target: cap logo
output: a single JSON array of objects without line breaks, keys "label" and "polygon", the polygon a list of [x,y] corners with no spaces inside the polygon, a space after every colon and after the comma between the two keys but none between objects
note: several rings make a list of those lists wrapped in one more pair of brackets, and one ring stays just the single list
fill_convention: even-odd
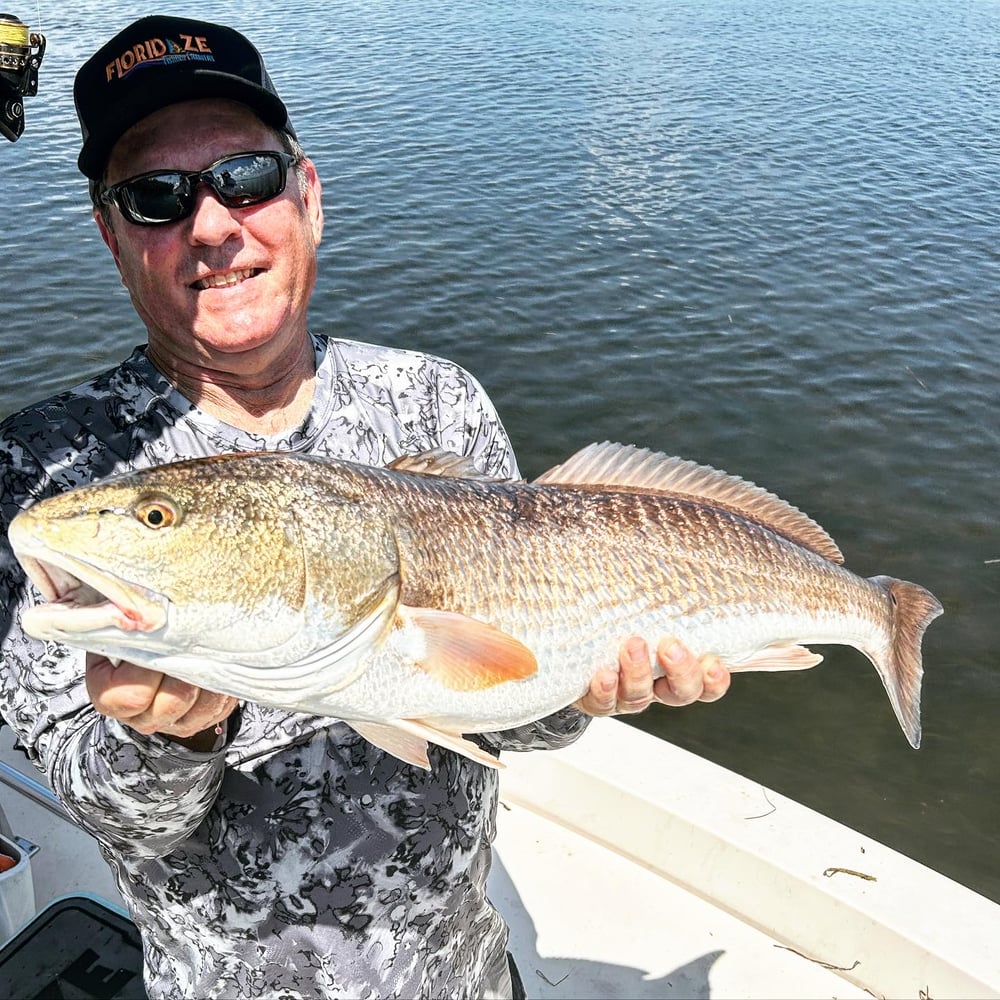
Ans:
[{"label": "cap logo", "polygon": [[214,56],[205,36],[178,34],[179,41],[169,39],[153,38],[132,45],[106,65],[106,81],[110,83],[115,78],[122,80],[137,68],[152,64],[164,64],[188,61],[214,61]]}]

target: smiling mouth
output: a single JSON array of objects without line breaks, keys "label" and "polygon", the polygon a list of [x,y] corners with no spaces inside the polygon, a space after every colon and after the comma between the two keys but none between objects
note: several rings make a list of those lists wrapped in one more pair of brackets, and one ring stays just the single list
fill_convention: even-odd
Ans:
[{"label": "smiling mouth", "polygon": [[236,286],[244,281],[261,273],[263,269],[257,268],[243,268],[220,273],[211,274],[192,283],[190,287],[196,290],[203,290]]}]

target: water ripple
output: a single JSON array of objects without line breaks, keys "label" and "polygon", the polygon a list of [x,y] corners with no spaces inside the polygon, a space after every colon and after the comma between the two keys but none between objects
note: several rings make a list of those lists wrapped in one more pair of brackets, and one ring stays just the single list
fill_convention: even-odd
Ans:
[{"label": "water ripple", "polygon": [[[628,440],[696,458],[756,479],[805,508],[832,531],[859,572],[889,572],[927,582],[948,607],[929,635],[925,749],[909,755],[865,666],[839,653],[807,678],[744,680],[713,711],[650,717],[657,730],[863,828],[1000,898],[989,772],[1000,764],[987,716],[1000,714],[995,618],[1000,582],[997,530],[1000,446],[996,415],[1000,205],[996,182],[997,39],[1000,9],[995,3],[934,4],[916,0],[833,0],[827,4],[685,0],[512,0],[261,2],[232,17],[263,48],[304,143],[320,167],[328,222],[311,322],[344,335],[434,350],[464,363],[484,380],[501,408],[525,470],[536,473],[592,439]],[[7,290],[0,409],[6,411],[119,358],[141,336],[126,295],[88,216],[85,187],[74,166],[78,137],[70,93],[73,69],[95,43],[133,17],[134,5],[118,0],[86,0],[44,26],[50,44],[23,140],[1,150],[9,218],[3,267]],[[204,16],[204,6],[181,1],[174,10]],[[957,852],[957,814],[969,817]]]}]

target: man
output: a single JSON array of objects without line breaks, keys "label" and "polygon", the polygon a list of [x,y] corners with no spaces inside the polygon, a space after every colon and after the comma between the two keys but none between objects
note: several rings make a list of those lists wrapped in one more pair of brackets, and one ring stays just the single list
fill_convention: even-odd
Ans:
[{"label": "man", "polygon": [[[496,772],[432,746],[429,773],[402,763],[335,721],[245,704],[149,670],[29,639],[19,628],[21,608],[36,599],[5,544],[0,551],[0,603],[4,638],[0,710],[75,819],[97,837],[144,939],[147,993],[152,997],[321,996],[512,996],[517,988],[505,953],[507,929],[485,896],[497,797]],[[5,525],[23,507],[46,495],[119,471],[191,456],[242,450],[283,449],[383,465],[400,455],[439,446],[473,458],[482,471],[502,478],[517,475],[509,441],[490,401],[471,375],[443,359],[309,334],[306,321],[323,221],[320,180],[300,146],[256,49],[229,28],[183,18],[146,17],[125,28],[81,67],[74,90],[84,141],[78,164],[90,181],[96,221],[146,331],[147,342],[116,368],[0,424],[0,511]],[[667,675],[653,684],[646,644],[632,638],[622,649],[620,671],[601,671],[578,705],[514,731],[481,737],[492,752],[563,746],[581,735],[590,715],[642,710],[656,697],[669,705],[716,699],[727,690],[729,675],[715,660],[695,661],[677,643],[663,642],[658,653]]]}]

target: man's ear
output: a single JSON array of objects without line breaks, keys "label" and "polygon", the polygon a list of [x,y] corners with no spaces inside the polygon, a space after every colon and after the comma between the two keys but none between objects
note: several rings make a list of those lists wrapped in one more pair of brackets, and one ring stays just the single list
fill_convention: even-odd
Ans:
[{"label": "man's ear", "polygon": [[312,160],[307,157],[302,160],[301,166],[305,169],[306,183],[305,188],[302,192],[303,201],[312,227],[315,245],[319,246],[321,242],[324,219],[321,199],[322,187],[316,168]]},{"label": "man's ear", "polygon": [[117,237],[113,229],[105,220],[102,211],[95,207],[93,213],[93,217],[99,229],[102,239],[109,249],[120,272],[119,249]]}]

